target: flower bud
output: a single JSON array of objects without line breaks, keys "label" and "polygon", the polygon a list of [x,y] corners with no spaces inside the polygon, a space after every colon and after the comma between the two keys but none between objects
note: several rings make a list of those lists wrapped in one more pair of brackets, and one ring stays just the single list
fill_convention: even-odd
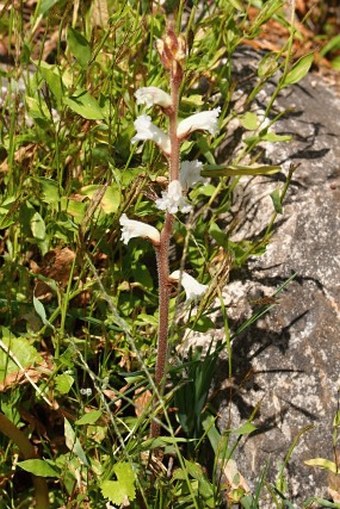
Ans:
[{"label": "flower bud", "polygon": [[178,82],[182,81],[183,73],[183,66],[186,56],[186,42],[184,36],[182,35],[177,36],[174,31],[173,27],[169,25],[164,39],[157,40],[156,45],[162,63],[165,68],[171,72],[172,78]]}]

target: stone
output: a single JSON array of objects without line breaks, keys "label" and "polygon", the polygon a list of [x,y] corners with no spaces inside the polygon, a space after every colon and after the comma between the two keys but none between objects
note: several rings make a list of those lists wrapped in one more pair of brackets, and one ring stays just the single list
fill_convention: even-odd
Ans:
[{"label": "stone", "polygon": [[[220,429],[237,428],[254,414],[253,422],[258,429],[238,446],[234,455],[239,471],[253,488],[265,467],[270,482],[277,480],[281,467],[286,484],[283,495],[299,509],[308,497],[316,496],[340,502],[340,482],[325,470],[305,465],[304,461],[322,457],[335,462],[332,437],[334,416],[339,409],[340,371],[340,278],[340,209],[340,99],[321,79],[311,74],[300,83],[284,91],[278,100],[278,108],[289,109],[275,125],[275,133],[292,135],[292,141],[286,143],[264,144],[264,156],[266,163],[281,165],[286,170],[292,162],[301,164],[295,172],[285,201],[283,213],[276,220],[274,233],[264,255],[250,259],[245,269],[232,272],[230,281],[224,292],[224,300],[229,309],[229,324],[233,332],[246,320],[268,306],[270,310],[246,330],[233,339],[233,380],[226,379],[228,359],[221,357],[216,385]],[[271,177],[244,178],[235,197],[234,212],[239,215],[240,227],[233,232],[234,240],[258,238],[264,231],[274,210],[269,194],[283,182],[283,174]],[[274,505],[271,496],[264,496],[260,505],[261,509],[272,509]],[[293,275],[294,279],[277,296],[275,291]],[[215,331],[215,338],[223,338],[223,327]],[[228,140],[224,148],[228,154]]]}]

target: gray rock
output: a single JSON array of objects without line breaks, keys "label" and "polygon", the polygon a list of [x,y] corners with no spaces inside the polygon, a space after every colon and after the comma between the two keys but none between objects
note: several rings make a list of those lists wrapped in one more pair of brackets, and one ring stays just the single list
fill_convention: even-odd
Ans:
[{"label": "gray rock", "polygon": [[[284,459],[296,439],[296,444],[284,471],[287,487],[284,493],[299,509],[309,496],[320,496],[331,499],[329,490],[334,480],[329,477],[326,471],[308,466],[303,462],[312,458],[322,457],[334,461],[332,438],[332,423],[339,399],[340,381],[340,323],[339,319],[340,283],[339,277],[340,219],[339,211],[340,195],[340,101],[322,80],[309,76],[278,99],[280,105],[291,110],[275,126],[276,132],[293,134],[293,142],[272,145],[266,144],[265,153],[268,162],[287,165],[294,161],[302,164],[294,176],[285,204],[283,216],[278,218],[275,232],[264,256],[251,259],[246,270],[232,277],[224,295],[226,303],[230,304],[229,317],[233,330],[266,302],[263,296],[272,296],[278,287],[295,272],[296,277],[279,296],[272,310],[233,341],[233,391],[225,377],[227,360],[221,360],[219,395],[220,427],[226,429],[240,425],[254,412],[257,431],[237,448],[235,459],[242,475],[254,486],[263,468],[267,464],[269,480],[275,481]],[[242,225],[235,234],[235,238],[256,238],[265,227],[273,211],[269,193],[279,184],[275,178],[258,177],[250,181],[246,179],[236,199],[235,209],[243,211]],[[260,508],[274,508],[273,500],[263,498]]]}]

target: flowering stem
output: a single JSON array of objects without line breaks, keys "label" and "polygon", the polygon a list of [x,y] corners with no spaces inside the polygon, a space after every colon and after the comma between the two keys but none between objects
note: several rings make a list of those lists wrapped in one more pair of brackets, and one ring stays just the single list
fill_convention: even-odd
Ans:
[{"label": "flowering stem", "polygon": [[[169,306],[170,293],[169,280],[169,246],[172,230],[174,216],[168,213],[166,215],[164,226],[161,233],[160,246],[156,251],[157,255],[158,278],[159,288],[159,317],[158,336],[157,355],[155,375],[155,382],[161,397],[164,387],[164,377],[167,360],[168,340]],[[160,425],[154,420],[151,425],[151,436],[155,438],[160,434]]]},{"label": "flowering stem", "polygon": [[[169,274],[169,246],[173,228],[174,216],[167,211],[160,239],[160,245],[156,250],[157,256],[159,295],[159,315],[158,334],[157,355],[155,377],[155,382],[161,397],[164,388],[168,349],[169,306],[170,297]],[[171,146],[171,150],[169,158],[169,181],[178,180],[180,160],[180,142],[177,135],[177,125],[179,94],[180,80],[175,77],[172,72],[170,81],[171,85],[172,110],[169,114],[169,135]],[[154,420],[151,425],[151,435],[154,439],[160,434],[160,425]]]},{"label": "flowering stem", "polygon": [[169,134],[171,146],[171,152],[169,160],[170,177],[170,181],[174,180],[178,180],[179,176],[180,156],[180,142],[177,135],[177,121],[178,113],[179,93],[179,89],[180,83],[171,75],[171,93],[173,108],[173,110],[169,116]]}]

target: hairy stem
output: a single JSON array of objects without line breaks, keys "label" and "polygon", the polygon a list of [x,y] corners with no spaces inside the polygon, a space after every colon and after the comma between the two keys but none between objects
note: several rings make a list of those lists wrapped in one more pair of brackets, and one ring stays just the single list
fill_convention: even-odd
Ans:
[{"label": "hairy stem", "polygon": [[[169,245],[172,232],[173,220],[174,216],[168,213],[166,215],[164,226],[161,233],[160,245],[157,251],[158,280],[159,284],[159,317],[158,334],[157,355],[155,375],[155,382],[161,396],[162,396],[164,385],[164,378],[167,360],[168,340],[169,307],[170,291],[168,279],[169,275]],[[151,425],[151,436],[155,438],[160,435],[160,425],[154,420]]]},{"label": "hairy stem", "polygon": [[[160,238],[160,244],[156,251],[157,255],[158,280],[159,288],[159,315],[158,334],[157,355],[155,377],[155,382],[161,398],[164,388],[166,367],[167,363],[168,345],[169,309],[170,292],[169,279],[169,247],[172,234],[174,220],[174,216],[167,212]],[[177,134],[177,125],[180,79],[171,74],[170,84],[171,88],[172,104],[172,110],[169,114],[169,134],[171,145],[171,152],[169,158],[169,181],[179,179],[180,151],[180,143]],[[151,425],[151,435],[154,439],[160,434],[160,425],[154,420]]]}]

